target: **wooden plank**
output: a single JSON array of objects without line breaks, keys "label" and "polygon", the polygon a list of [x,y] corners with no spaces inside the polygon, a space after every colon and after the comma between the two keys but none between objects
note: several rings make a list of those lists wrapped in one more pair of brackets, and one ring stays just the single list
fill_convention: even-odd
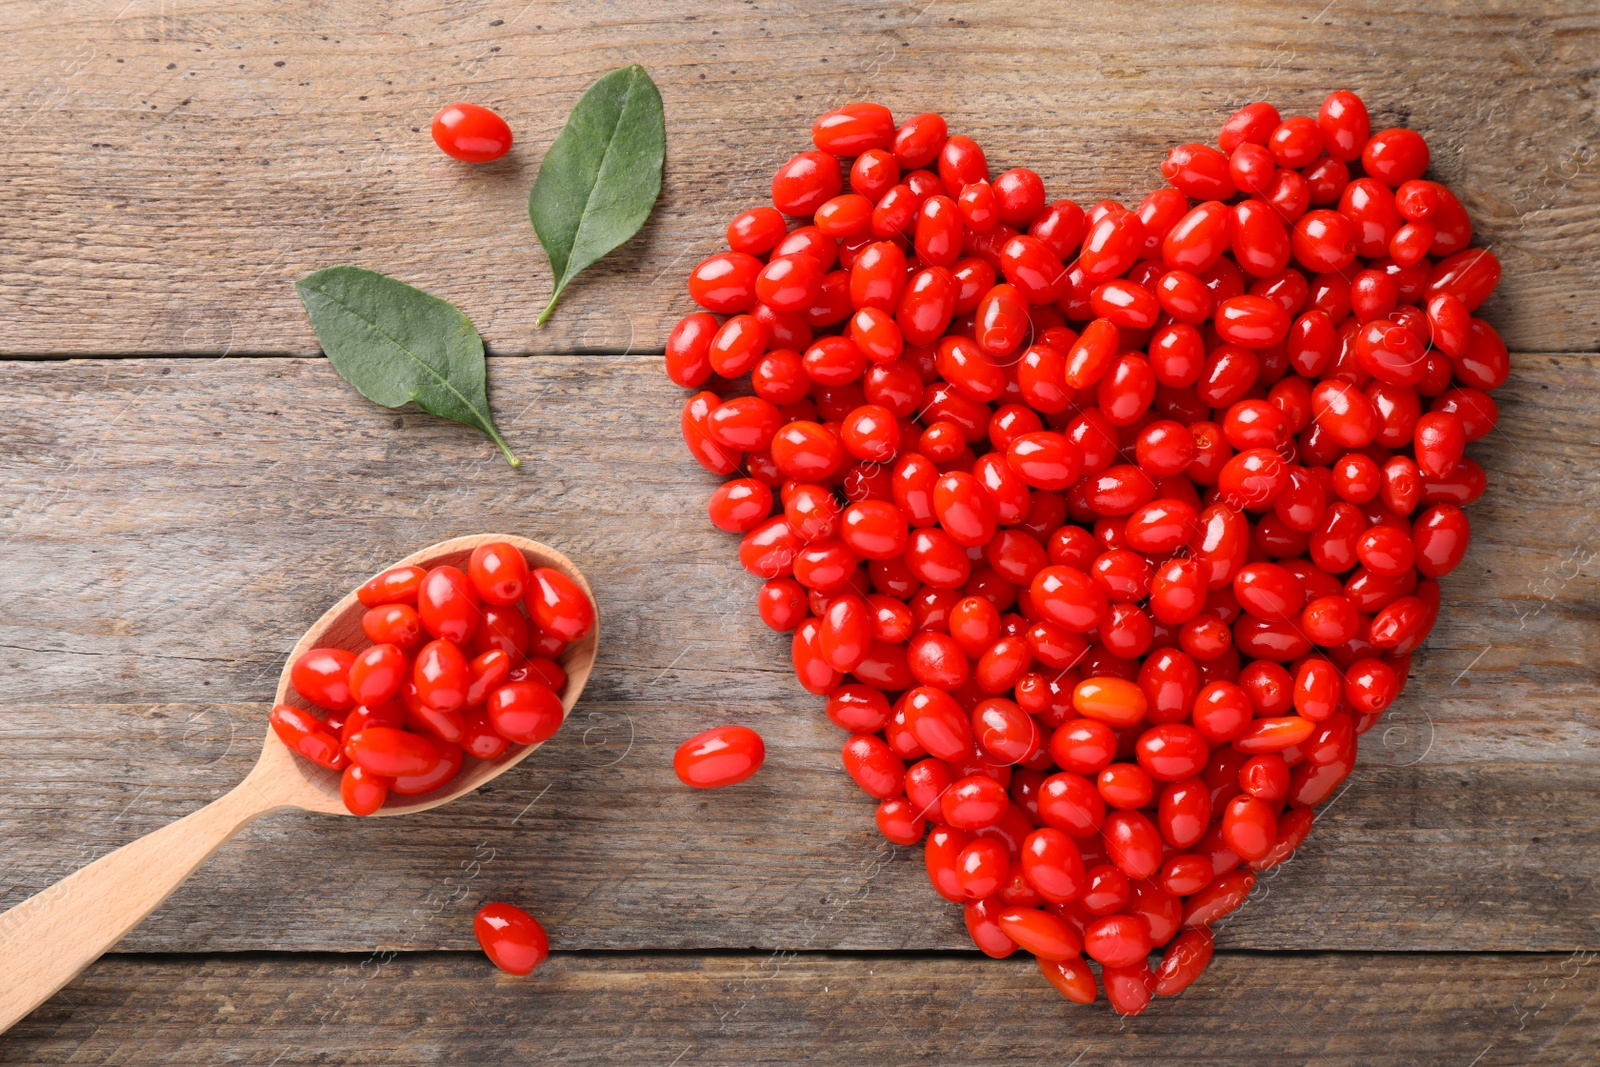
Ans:
[{"label": "wooden plank", "polygon": [[[484,790],[436,812],[368,824],[293,813],[271,816],[236,838],[122,944],[132,951],[471,947],[471,914],[486,900],[509,898],[539,909],[560,948],[960,949],[969,945],[959,911],[933,897],[916,850],[890,848],[871,825],[871,806],[837,768],[837,736],[807,702],[755,703],[735,716],[760,727],[773,755],[753,785],[711,797],[688,794],[670,774],[671,751],[690,730],[719,721],[693,702],[584,703],[572,728],[531,762]],[[1225,945],[1253,948],[1358,947],[1553,949],[1592,944],[1595,934],[1596,833],[1592,762],[1498,761],[1491,752],[1455,760],[1432,755],[1420,766],[1385,766],[1386,760],[1414,756],[1373,741],[1350,789],[1332,803],[1297,858],[1266,880],[1224,936]],[[249,755],[220,756],[234,730],[236,749],[254,749],[265,705],[5,708],[7,757],[2,761],[7,907],[118,845],[197,807],[243,777]],[[1436,729],[1472,734],[1470,748],[1492,744],[1456,717],[1435,714]]]},{"label": "wooden plank", "polygon": [[108,957],[0,1041],[0,1063],[166,1065],[345,1063],[734,1064],[818,1062],[1139,1065],[1180,1062],[1205,1067],[1251,1064],[1367,1067],[1375,1063],[1491,1067],[1592,1063],[1600,1035],[1595,953],[1569,954],[1219,954],[1198,983],[1176,998],[1161,998],[1136,1020],[1120,1020],[1105,1003],[1071,1005],[1047,986],[1030,958],[928,957],[887,954],[553,956],[530,980],[504,977],[476,953],[371,957],[309,955]]},{"label": "wooden plank", "polygon": [[[766,198],[772,168],[803,147],[814,115],[845,100],[878,97],[902,113],[936,109],[985,144],[996,169],[1025,164],[1041,172],[1053,196],[1138,198],[1161,182],[1155,167],[1170,145],[1209,137],[1233,107],[1266,95],[1288,112],[1310,113],[1337,86],[1363,92],[1379,124],[1409,123],[1431,138],[1435,173],[1458,189],[1507,268],[1504,285],[1485,312],[1520,350],[1573,352],[1600,349],[1600,166],[1596,168],[1589,83],[1600,13],[1585,0],[1487,0],[1440,10],[1365,0],[1177,5],[866,2],[812,10],[750,3],[690,12],[640,0],[612,0],[597,8],[518,0],[470,0],[440,8],[380,0],[336,0],[313,7],[263,0],[94,4],[26,0],[0,6],[0,176],[7,197],[7,239],[0,251],[0,346],[14,354],[238,353],[314,354],[317,348],[290,282],[315,268],[351,261],[392,273],[459,303],[498,352],[658,350],[669,324],[688,308],[682,278],[697,259],[718,247],[727,217]],[[654,219],[639,236],[573,286],[548,330],[532,324],[548,293],[548,267],[525,221],[524,199],[543,152],[582,89],[606,68],[642,62],[663,88],[670,133],[666,188]],[[507,160],[475,169],[443,158],[426,133],[432,113],[460,97],[501,108],[520,142]]]},{"label": "wooden plank", "polygon": [[[571,725],[536,757],[480,794],[419,818],[371,823],[284,814],[235,840],[125,944],[131,949],[470,947],[470,914],[479,901],[505,896],[538,906],[560,948],[959,948],[967,941],[955,911],[933,901],[916,856],[888,849],[870,823],[871,805],[837,769],[839,734],[791,677],[785,640],[765,630],[749,607],[757,584],[732,562],[733,539],[707,526],[702,507],[714,479],[688,464],[677,436],[677,396],[649,357],[495,359],[492,392],[505,432],[528,462],[513,472],[477,434],[430,417],[386,411],[363,401],[320,360],[139,360],[0,363],[0,678],[0,818],[6,907],[113,847],[191,810],[239,780],[253,757],[283,654],[332,599],[387,561],[450,535],[497,530],[525,533],[568,552],[593,582],[606,628],[597,671]],[[1600,929],[1595,778],[1600,720],[1591,667],[1600,628],[1590,608],[1600,496],[1591,398],[1600,390],[1600,367],[1590,358],[1519,357],[1504,402],[1504,435],[1471,446],[1493,483],[1472,514],[1477,539],[1465,564],[1444,582],[1445,612],[1402,703],[1366,740],[1354,786],[1330,808],[1303,855],[1281,870],[1224,936],[1231,947],[1564,950],[1593,944]],[[755,724],[769,742],[769,766],[747,785],[709,795],[685,791],[669,771],[671,749],[690,733],[730,720]]]}]

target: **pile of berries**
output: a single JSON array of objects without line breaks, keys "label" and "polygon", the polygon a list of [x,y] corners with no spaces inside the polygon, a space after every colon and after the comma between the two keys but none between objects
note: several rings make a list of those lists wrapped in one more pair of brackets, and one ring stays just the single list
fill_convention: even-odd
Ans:
[{"label": "pile of berries", "polygon": [[540,744],[562,725],[566,673],[557,661],[568,644],[587,635],[594,622],[594,608],[584,591],[567,576],[551,568],[531,568],[518,548],[498,541],[479,546],[471,554],[466,572],[452,566],[391,568],[369,581],[356,593],[365,610],[360,626],[372,644],[364,649],[314,648],[300,655],[289,668],[292,687],[302,698],[327,712],[323,717],[286,703],[273,709],[269,720],[278,737],[296,754],[342,774],[340,795],[351,814],[366,816],[380,809],[391,792],[404,797],[431,792],[455,778],[467,756],[492,761],[511,746]]},{"label": "pile of berries", "polygon": [[[741,536],[740,561],[762,580],[758,612],[773,629],[793,632],[793,668],[844,731],[843,766],[878,804],[877,824],[891,842],[924,845],[933,889],[962,906],[974,942],[996,958],[1025,947],[1063,995],[1087,1003],[1098,995],[1092,957],[1112,1007],[1129,1015],[1193,982],[1212,956],[1212,924],[1241,905],[1260,871],[1283,862],[1308,835],[1314,811],[1353,770],[1358,740],[1397,696],[1439,609],[1439,580],[1463,559],[1470,531],[1462,508],[1484,492],[1485,472],[1462,449],[1494,428],[1509,355],[1496,330],[1473,314],[1501,276],[1494,254],[1471,248],[1468,214],[1447,187],[1427,179],[1428,145],[1411,129],[1371,131],[1363,102],[1339,90],[1310,118],[1254,102],[1227,119],[1213,145],[1177,146],[1159,168],[1168,184],[1137,204],[1049,202],[1038,174],[1019,168],[992,177],[982,148],[928,113],[896,126],[887,107],[863,102],[828,111],[813,126],[814,145],[777,169],[770,205],[743,211],[727,225],[728,249],[700,262],[687,281],[698,310],[677,324],[666,344],[666,373],[688,390],[681,431],[694,458],[726,481],[710,498],[711,522]],[[741,778],[760,757],[748,740],[719,738],[679,757],[706,761],[699,785]]]}]

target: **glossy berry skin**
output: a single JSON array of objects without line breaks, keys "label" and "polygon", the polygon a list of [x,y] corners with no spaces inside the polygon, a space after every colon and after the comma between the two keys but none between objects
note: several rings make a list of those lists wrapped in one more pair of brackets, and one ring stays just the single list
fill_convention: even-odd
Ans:
[{"label": "glossy berry skin", "polygon": [[726,252],[712,255],[701,262],[689,275],[688,290],[692,299],[708,311],[723,314],[735,314],[749,310],[756,302],[755,282],[762,269],[762,262],[752,255],[742,252]]},{"label": "glossy berry skin", "polygon": [[505,542],[495,542],[475,547],[469,559],[468,574],[480,601],[498,606],[509,606],[522,599],[528,580],[529,568],[520,550]]},{"label": "glossy berry skin", "polygon": [[1356,234],[1354,225],[1343,215],[1335,211],[1319,210],[1307,213],[1296,222],[1291,232],[1291,246],[1295,261],[1308,270],[1317,273],[1340,271],[1348,266],[1356,257]]},{"label": "glossy berry skin", "polygon": [[1154,793],[1154,784],[1150,776],[1142,767],[1129,763],[1114,763],[1101,771],[1096,780],[1097,789],[1110,807],[1127,810],[1142,808],[1149,804]]},{"label": "glossy berry skin", "polygon": [[824,282],[825,268],[815,259],[808,255],[774,256],[757,274],[754,285],[756,297],[764,305],[776,311],[787,312],[801,311],[812,305],[821,295]]},{"label": "glossy berry skin", "polygon": [[887,800],[900,795],[904,788],[905,763],[874,733],[853,734],[845,743],[842,752],[842,759],[845,770],[868,795],[879,800]]},{"label": "glossy berry skin", "polygon": [[1270,103],[1256,102],[1243,106],[1226,120],[1219,131],[1218,143],[1224,153],[1234,153],[1239,146],[1246,144],[1265,146],[1271,134],[1281,121],[1278,111]]},{"label": "glossy berry skin", "polygon": [[424,568],[410,565],[388,569],[358,588],[357,597],[360,603],[368,607],[390,604],[415,604],[421,582],[427,572]]},{"label": "glossy berry skin", "polygon": [[1362,150],[1361,160],[1366,173],[1395,189],[1409,180],[1419,179],[1429,164],[1429,151],[1425,140],[1413,130],[1400,128],[1392,128],[1381,131],[1370,138]]},{"label": "glossy berry skin", "polygon": [[945,119],[938,114],[924,113],[912,117],[896,130],[891,145],[893,156],[899,166],[908,170],[923,167],[935,160],[947,139],[947,125]]},{"label": "glossy berry skin", "polygon": [[708,730],[689,739],[679,746],[673,761],[675,773],[686,785],[701,789],[719,788],[745,781],[759,770],[765,758],[765,749],[761,737],[754,731],[744,726],[725,726]]},{"label": "glossy berry skin", "polygon": [[1137,742],[1136,753],[1140,766],[1158,781],[1172,782],[1191,777],[1199,773],[1204,767],[1209,754],[1208,746],[1203,736],[1191,726],[1181,723],[1169,723],[1155,726],[1143,733]]},{"label": "glossy berry skin", "polygon": [[1058,960],[1048,960],[1037,956],[1037,964],[1042,975],[1063,996],[1075,1003],[1084,1004],[1094,1003],[1098,992],[1094,975],[1084,960],[1074,957]]},{"label": "glossy berry skin", "polygon": [[564,713],[560,699],[545,685],[531,681],[509,683],[491,692],[485,707],[491,724],[500,735],[517,744],[539,744],[553,736],[562,724]]},{"label": "glossy berry skin", "polygon": [[[1005,904],[996,894],[976,899],[968,899],[963,907],[963,917],[972,941],[987,957],[998,959],[1004,958],[1015,952],[1018,946],[1000,929],[998,917]],[[993,845],[992,841],[984,845]]]},{"label": "glossy berry skin", "polygon": [[423,640],[424,630],[420,618],[413,607],[403,604],[388,604],[369,609],[362,617],[362,628],[367,637],[376,644],[392,644],[404,651],[412,650]]},{"label": "glossy berry skin", "polygon": [[1432,506],[1420,514],[1412,525],[1412,540],[1415,550],[1416,568],[1426,578],[1439,578],[1453,570],[1464,556],[1470,537],[1470,527],[1465,514],[1457,505],[1441,503]]},{"label": "glossy berry skin", "polygon": [[357,655],[348,670],[347,683],[351,698],[356,704],[369,705],[385,702],[397,694],[406,675],[406,657],[399,647],[389,644],[377,644]]},{"label": "glossy berry skin", "polygon": [[308,650],[295,660],[290,669],[290,682],[297,692],[311,702],[331,711],[347,710],[357,704],[348,681],[349,671],[355,659],[354,655],[342,649],[320,648]]},{"label": "glossy berry skin", "polygon": [[1291,250],[1288,230],[1274,209],[1258,201],[1248,199],[1233,207],[1233,221],[1230,248],[1241,268],[1249,275],[1259,278],[1270,278],[1279,274],[1289,262]]},{"label": "glossy berry skin", "polygon": [[[980,702],[973,710],[972,721],[975,738],[981,751],[988,757],[1003,764],[1024,763],[1040,749],[1041,736],[1037,724],[1013,702],[1003,698],[994,697]],[[985,685],[983,670],[984,660],[980,660],[979,680],[980,688],[1011,688],[1000,683]]]},{"label": "glossy berry skin", "polygon": [[881,833],[892,843],[903,846],[911,846],[921,841],[926,830],[926,820],[915,806],[902,795],[883,800],[875,813],[875,820]]},{"label": "glossy berry skin", "polygon": [[1107,815],[1103,833],[1107,853],[1112,862],[1131,879],[1146,879],[1155,875],[1162,863],[1162,842],[1158,829],[1144,813],[1138,811],[1120,810]]},{"label": "glossy berry skin", "polygon": [[461,749],[469,755],[485,760],[495,760],[503,755],[510,746],[510,742],[496,732],[486,713],[481,709],[473,709],[467,713],[461,735]]},{"label": "glossy berry skin", "polygon": [[531,973],[549,956],[549,944],[546,932],[538,921],[521,909],[506,903],[494,902],[485,905],[476,913],[473,925],[475,935],[483,951],[496,966],[510,974],[521,976]]},{"label": "glossy berry skin", "polygon": [[1162,243],[1162,258],[1168,268],[1198,275],[1208,271],[1228,248],[1233,222],[1233,213],[1217,201],[1208,201],[1197,206],[1179,220],[1167,233]]},{"label": "glossy berry skin", "polygon": [[1169,944],[1155,973],[1155,994],[1162,996],[1174,996],[1190,985],[1199,977],[1211,960],[1214,949],[1214,937],[1209,928],[1202,927],[1183,931]]},{"label": "glossy berry skin", "polygon": [[1174,187],[1193,199],[1209,201],[1226,200],[1236,192],[1228,167],[1228,159],[1220,152],[1206,145],[1190,144],[1176,147],[1170,150],[1167,158],[1160,166],[1161,173]]},{"label": "glossy berry skin", "polygon": [[1276,834],[1276,818],[1270,806],[1256,796],[1241,795],[1230,801],[1223,811],[1222,838],[1233,851],[1245,860],[1261,859],[1268,852]]},{"label": "glossy berry skin", "polygon": [[[1096,774],[1111,762],[1117,750],[1117,738],[1111,727],[1095,720],[1083,718],[1070,720],[1062,724],[1052,736],[1050,744],[1051,752],[1058,765],[1077,774]],[[1079,805],[1090,804],[1097,808],[1102,807],[1097,800],[1091,802],[1080,794],[1075,800]]]},{"label": "glossy berry skin", "polygon": [[1277,303],[1259,296],[1242,295],[1229,298],[1221,302],[1215,312],[1218,335],[1226,341],[1249,348],[1266,348],[1281,342],[1287,334],[1290,326],[1289,317]]},{"label": "glossy berry skin", "polygon": [[[1051,565],[1038,571],[1029,587],[1030,602],[1044,618],[1076,633],[1086,633],[1097,628],[1109,607],[1105,592],[1082,571],[1069,566]],[[1127,701],[1135,702],[1130,693]]]},{"label": "glossy berry skin", "polygon": [[1201,927],[1213,923],[1240,907],[1257,881],[1254,871],[1234,871],[1217,878],[1187,900],[1185,904],[1181,924],[1184,929]]},{"label": "glossy berry skin", "polygon": [[[482,620],[472,639],[471,651],[476,654],[495,648],[505,651],[512,661],[513,668],[528,656],[532,639],[528,620],[520,610],[514,608],[508,609],[490,607],[484,610]],[[539,652],[544,655],[559,654],[560,649]]]},{"label": "glossy berry skin", "polygon": [[1092,837],[1106,821],[1106,802],[1083,774],[1093,774],[1107,764],[1115,751],[1115,737],[1106,731],[1110,747],[1097,753],[1078,747],[1078,762],[1068,755],[1064,758],[1056,742],[1071,727],[1070,723],[1050,735],[1050,753],[1058,765],[1079,767],[1077,773],[1066,771],[1045,778],[1038,793],[1038,813],[1045,823],[1075,838]]},{"label": "glossy berry skin", "polygon": [[915,273],[906,283],[896,309],[895,320],[906,342],[917,345],[926,345],[936,341],[944,331],[953,314],[957,290],[952,275],[943,267],[929,267]]},{"label": "glossy berry skin", "polygon": [[1125,966],[1144,959],[1151,950],[1150,934],[1145,922],[1138,917],[1126,915],[1114,915],[1097,919],[1084,930],[1083,949],[1087,955],[1106,966]]},{"label": "glossy berry skin", "polygon": [[1006,278],[1030,303],[1039,304],[1048,303],[1060,297],[1067,283],[1066,272],[1061,260],[1042,241],[1030,236],[1020,235],[1010,239],[1001,249],[999,265]]},{"label": "glossy berry skin", "polygon": [[1011,907],[1001,910],[997,918],[1000,930],[1021,947],[1038,958],[1060,960],[1078,957],[1081,949],[1080,939],[1067,923],[1047,911],[1028,907]]},{"label": "glossy berry skin", "polygon": [[1081,715],[1116,728],[1132,726],[1143,718],[1148,708],[1148,699],[1141,688],[1129,680],[1108,676],[1100,676],[1083,680],[1075,689],[1073,699],[1074,707]]},{"label": "glossy berry skin", "polygon": [[414,662],[412,680],[421,704],[441,712],[454,712],[466,706],[469,682],[469,670],[467,660],[455,644],[444,640],[435,640],[422,647]]},{"label": "glossy berry skin", "polygon": [[1298,617],[1305,603],[1305,592],[1299,580],[1287,568],[1269,562],[1243,565],[1234,575],[1232,586],[1234,594],[1244,608],[1260,618],[1279,621],[1287,621]]},{"label": "glossy berry skin", "polygon": [[467,575],[455,567],[446,565],[433,568],[424,576],[418,590],[418,613],[425,629],[434,637],[459,644],[468,640],[476,629],[481,618],[480,604],[476,591]]},{"label": "glossy berry skin", "polygon": [[[1325,155],[1299,173],[1304,179],[1310,203],[1314,206],[1332,205],[1338,203],[1342,194],[1352,181],[1348,165]],[[1425,248],[1415,247],[1422,242],[1419,238],[1409,238],[1405,244],[1408,249],[1415,249],[1417,254],[1404,262],[1408,265],[1419,259]]]},{"label": "glossy berry skin", "polygon": [[1324,136],[1324,147],[1331,158],[1348,163],[1361,157],[1370,133],[1370,121],[1366,107],[1357,95],[1344,89],[1330,94],[1320,106],[1316,120]]},{"label": "glossy berry skin", "polygon": [[783,214],[791,216],[806,216],[812,213],[826,201],[839,194],[844,182],[837,157],[821,151],[805,151],[796,155],[780,167],[773,179],[771,188],[773,205]]},{"label": "glossy berry skin", "polygon": [[[951,762],[960,760],[970,753],[973,740],[970,721],[959,705],[944,690],[921,684],[904,695],[905,718],[913,737],[932,755]],[[963,829],[975,828],[959,815],[951,817],[947,808],[946,822]],[[959,659],[959,650],[940,651],[943,657]],[[951,688],[966,680],[962,677]],[[984,807],[983,812],[988,815],[991,809]],[[940,635],[924,635],[935,638]],[[924,673],[931,673],[924,667]]]},{"label": "glossy berry skin", "polygon": [[[512,664],[510,656],[502,650],[492,649],[468,661],[468,682],[464,704],[468,708],[476,708],[483,704],[492,692],[510,679]],[[526,666],[529,675],[557,692],[565,686],[566,674],[557,663],[540,658]]]},{"label": "glossy berry skin", "polygon": [[942,796],[940,802],[940,814],[943,822],[957,829],[973,831],[996,825],[1005,814],[1009,801],[1003,787],[991,777],[984,775],[970,775],[954,782]]},{"label": "glossy berry skin", "polygon": [[768,486],[754,479],[737,479],[721,485],[712,495],[708,508],[712,523],[720,529],[730,532],[743,533],[755,528],[771,514],[773,502],[772,491]]},{"label": "glossy berry skin", "polygon": [[1186,848],[1203,838],[1213,813],[1213,804],[1208,790],[1198,776],[1171,782],[1162,789],[1156,821],[1163,840],[1174,847]]},{"label": "glossy berry skin", "polygon": [[1007,464],[1030,487],[1047,490],[1062,490],[1073,484],[1080,474],[1083,462],[1082,451],[1073,441],[1063,435],[1048,431],[1040,431],[1021,435],[1011,441],[1006,454]]},{"label": "glossy berry skin", "polygon": [[464,760],[464,752],[458,744],[451,742],[438,745],[440,760],[431,770],[414,775],[401,775],[393,778],[390,788],[392,793],[403,796],[419,796],[433,791],[454,778],[459,771]]},{"label": "glossy berry skin", "polygon": [[554,568],[542,567],[533,569],[524,602],[530,616],[543,631],[567,642],[576,641],[587,635],[593,626],[595,618],[594,607],[588,596],[573,580]]},{"label": "glossy berry skin", "polygon": [[453,158],[467,162],[488,162],[502,157],[510,150],[513,140],[512,132],[506,122],[494,112],[481,106],[468,103],[458,103],[447,106],[437,113],[432,122],[432,136],[439,148]]},{"label": "glossy berry skin", "polygon": [[352,815],[369,816],[382,807],[388,795],[392,779],[370,773],[361,765],[351,764],[345,767],[342,773],[340,787],[341,799]]},{"label": "glossy berry skin", "polygon": [[329,731],[321,720],[305,710],[288,705],[279,705],[272,710],[269,720],[275,733],[284,744],[299,755],[334,770],[342,769],[349,763],[338,737]]},{"label": "glossy berry skin", "polygon": [[1142,223],[1136,214],[1123,210],[1107,211],[1088,225],[1079,259],[1079,265],[1086,283],[1097,284],[1120,275],[1136,262],[1144,243],[1145,236]]},{"label": "glossy berry skin", "polygon": [[967,185],[988,180],[989,175],[988,166],[983,151],[974,140],[957,134],[946,139],[938,154],[938,174],[947,194],[953,197],[958,196]]},{"label": "glossy berry skin", "polygon": [[942,824],[936,824],[929,832],[924,852],[924,861],[930,882],[939,895],[952,902],[963,902],[966,898],[961,888],[957,868],[958,859],[972,838],[965,832]]},{"label": "glossy berry skin", "polygon": [[[1092,915],[1103,916],[1115,914],[1127,905],[1131,893],[1128,877],[1116,867],[1102,863],[1088,869],[1086,873],[1086,884],[1078,902],[1084,910]],[[1090,924],[1086,920],[1085,929]]]},{"label": "glossy berry skin", "polygon": [[1065,903],[1076,898],[1086,886],[1086,874],[1080,850],[1071,837],[1059,829],[1049,826],[1032,831],[1023,842],[1020,860],[1023,877],[1045,900]]},{"label": "glossy berry skin", "polygon": [[1141,960],[1128,966],[1102,968],[1102,979],[1105,985],[1108,1003],[1121,1015],[1130,1016],[1142,1013],[1150,1002],[1154,988],[1154,977],[1147,961]]},{"label": "glossy berry skin", "polygon": [[782,214],[772,207],[758,207],[741,212],[730,221],[726,230],[726,237],[729,248],[733,251],[749,255],[760,255],[769,251],[785,237],[787,230]]},{"label": "glossy berry skin", "polygon": [[[1439,295],[1455,296],[1468,312],[1475,311],[1494,289],[1501,275],[1501,267],[1497,257],[1488,249],[1467,249],[1445,258],[1435,265],[1429,277],[1426,293],[1430,298]],[[1482,324],[1474,322],[1473,330],[1482,330]],[[1494,386],[1477,386],[1482,389]]]},{"label": "glossy berry skin", "polygon": [[982,901],[995,897],[1010,876],[1006,845],[996,838],[976,836],[961,850],[956,863],[956,876],[963,895],[969,900]]},{"label": "glossy berry skin", "polygon": [[1467,440],[1465,426],[1459,416],[1452,412],[1435,411],[1421,416],[1417,421],[1415,433],[1415,452],[1419,471],[1428,477],[1443,478],[1455,470],[1460,464]]},{"label": "glossy berry skin", "polygon": [[440,745],[429,738],[391,727],[369,726],[350,737],[344,744],[345,754],[354,762],[374,774],[391,778],[427,774],[437,767],[442,757]]},{"label": "glossy berry skin", "polygon": [[[540,656],[531,658],[521,665],[512,669],[502,681],[536,681],[546,686],[559,695],[564,692],[567,681],[567,674],[560,664],[548,658]],[[478,684],[478,669],[487,654],[478,656],[472,661],[473,675],[472,690],[476,691]],[[498,682],[489,687],[490,692],[497,687]],[[469,704],[472,699],[469,694]]]},{"label": "glossy berry skin", "polygon": [[893,143],[896,130],[889,108],[873,103],[852,103],[835,108],[821,115],[814,123],[812,129],[813,142],[819,150],[839,156],[854,157],[870,150],[887,148]]}]

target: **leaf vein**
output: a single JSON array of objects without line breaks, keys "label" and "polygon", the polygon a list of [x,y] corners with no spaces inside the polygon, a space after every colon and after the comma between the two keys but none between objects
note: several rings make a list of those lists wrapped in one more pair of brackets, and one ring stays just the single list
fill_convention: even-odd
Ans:
[{"label": "leaf vein", "polygon": [[607,164],[618,141],[617,134],[637,83],[637,73],[630,72],[628,85],[622,96],[622,103],[617,112],[615,121],[611,125],[594,181],[590,185],[573,239],[572,248],[568,253],[566,266],[560,288],[564,286],[589,263],[573,271],[574,257],[571,253],[580,247],[585,228],[592,214],[591,209],[597,192],[600,188]]},{"label": "leaf vein", "polygon": [[320,295],[369,327],[425,369],[437,382],[460,400],[463,406],[481,420],[485,416],[470,399],[462,393],[446,375],[441,375],[438,370],[410,348],[392,335],[374,320],[359,313],[355,308],[324,290],[319,290]]}]

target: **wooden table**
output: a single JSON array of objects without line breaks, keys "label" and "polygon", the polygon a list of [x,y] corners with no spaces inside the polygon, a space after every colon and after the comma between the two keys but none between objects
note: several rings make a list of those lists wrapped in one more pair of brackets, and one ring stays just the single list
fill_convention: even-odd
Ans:
[{"label": "wooden table", "polygon": [[[0,1041],[4,1063],[927,1063],[1590,1064],[1600,1061],[1600,816],[1595,579],[1600,505],[1600,144],[1595,127],[1600,15],[1592,3],[1471,0],[1433,10],[1371,0],[1160,5],[875,2],[858,4],[327,0],[15,0],[0,6],[0,532],[0,845],[6,908],[110,849],[192,810],[240,780],[255,755],[283,654],[330,600],[380,563],[452,534],[508,529],[556,544],[588,571],[607,625],[597,675],[564,732],[534,759],[471,798],[419,817],[370,823],[281,813],[250,828],[101,963]],[[918,854],[881,841],[868,802],[838,770],[838,738],[751,609],[754,587],[702,510],[713,481],[684,458],[674,388],[658,369],[664,332],[689,307],[682,279],[830,105],[871,96],[903,113],[936,109],[983,142],[995,166],[1032,165],[1055,196],[1140,198],[1168,145],[1208,137],[1235,106],[1264,96],[1299,114],[1344,85],[1362,92],[1379,124],[1407,123],[1430,137],[1436,174],[1459,190],[1506,274],[1486,312],[1516,353],[1499,432],[1470,449],[1491,473],[1468,561],[1444,582],[1444,613],[1403,699],[1367,741],[1352,786],[1320,816],[1312,838],[1221,934],[1219,958],[1200,984],[1131,1022],[1056,997],[1022,955],[996,963],[973,953],[956,911],[931,898]],[[366,403],[322,361],[291,281],[339,261],[387,271],[458,303],[487,338],[499,425],[527,462],[515,472],[470,430]],[[542,153],[582,89],[606,68],[639,61],[662,86],[670,134],[665,193],[644,231],[575,284],[547,328],[533,327],[550,281],[523,210]],[[706,796],[679,787],[668,766],[678,740],[725,720],[755,724],[769,742],[768,767],[747,786]],[[548,925],[556,953],[532,981],[500,976],[474,949],[470,915],[489,898],[523,902]],[[477,168],[444,159],[426,134],[434,110],[461,97],[499,108],[519,136],[511,157]]]}]

